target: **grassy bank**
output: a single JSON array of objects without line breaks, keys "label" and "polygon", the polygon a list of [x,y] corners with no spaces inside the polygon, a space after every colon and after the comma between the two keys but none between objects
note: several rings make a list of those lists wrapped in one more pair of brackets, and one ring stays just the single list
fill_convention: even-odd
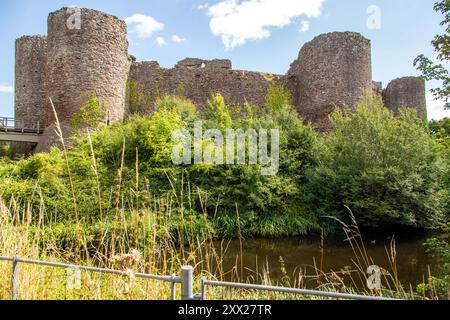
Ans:
[{"label": "grassy bank", "polygon": [[[200,238],[198,231],[190,231],[191,226],[189,218],[173,227],[168,220],[158,218],[157,212],[149,212],[144,215],[125,217],[116,221],[100,221],[95,225],[86,225],[81,222],[71,227],[59,224],[49,225],[32,225],[29,212],[25,209],[15,206],[9,207],[2,201],[0,207],[0,255],[13,256],[44,261],[59,262],[116,269],[124,272],[123,276],[102,275],[83,271],[76,275],[67,270],[21,264],[19,274],[19,299],[44,300],[52,299],[101,300],[117,299],[144,300],[170,299],[170,285],[155,281],[138,279],[133,275],[138,272],[165,275],[179,274],[182,266],[187,265],[195,266],[196,274],[196,292],[200,291],[200,279],[205,276],[211,279],[284,286],[284,287],[305,288],[305,279],[317,281],[319,290],[326,291],[412,299],[421,297],[418,293],[402,286],[395,271],[395,251],[390,251],[392,262],[391,269],[383,271],[383,289],[376,291],[357,290],[357,283],[365,283],[367,276],[365,271],[368,265],[374,263],[366,253],[356,225],[344,228],[354,250],[356,263],[353,268],[340,272],[325,272],[316,267],[315,272],[308,274],[299,273],[298,278],[286,277],[279,281],[272,281],[269,266],[262,266],[261,270],[255,270],[254,275],[246,279],[241,278],[242,270],[243,252],[236,256],[236,265],[228,270],[224,269],[222,258],[226,255],[227,241],[218,244],[211,239],[215,236],[206,229]],[[209,288],[208,299],[318,299],[318,297],[311,297],[233,289]],[[0,299],[11,299],[11,263],[0,262]],[[437,297],[433,292],[428,291],[421,296]],[[180,247],[179,242],[185,242],[190,236],[190,242]],[[352,281],[343,282],[344,276]],[[178,298],[180,294],[178,287],[177,292]],[[284,268],[281,262],[280,269]]]},{"label": "grassy bank", "polygon": [[[189,100],[178,97],[167,97],[158,100],[156,110],[151,116],[133,115],[123,122],[108,127],[91,121],[99,117],[86,117],[86,110],[102,110],[101,102],[91,95],[73,125],[73,131],[79,133],[69,140],[61,139],[61,149],[54,148],[50,153],[13,160],[0,157],[0,182],[1,222],[0,255],[110,267],[115,267],[111,259],[138,251],[141,258],[132,266],[133,271],[163,274],[178,273],[183,264],[195,265],[199,275],[209,275],[219,279],[232,275],[239,280],[239,258],[233,270],[223,270],[221,261],[223,247],[215,248],[212,240],[236,238],[300,236],[313,233],[330,233],[342,229],[341,221],[353,226],[356,220],[364,226],[373,227],[401,226],[434,230],[444,229],[449,218],[449,149],[445,139],[435,137],[411,110],[404,110],[397,116],[384,107],[380,97],[365,95],[353,113],[348,110],[336,111],[331,119],[334,130],[327,134],[319,134],[299,117],[292,106],[288,92],[281,87],[272,87],[263,106],[228,106],[220,95],[213,95],[203,116]],[[278,173],[272,176],[262,175],[262,165],[231,165],[215,164],[175,165],[170,157],[176,142],[172,138],[173,132],[180,129],[192,132],[194,121],[202,120],[206,128],[243,130],[278,129],[280,133],[280,161]],[[63,276],[56,271],[26,266],[21,275],[25,298],[167,298],[168,291],[149,282],[142,283],[132,277],[115,280],[86,274],[81,291],[66,292]],[[353,289],[338,281],[341,277],[318,270],[314,276],[322,279],[323,289],[347,292]],[[386,283],[387,295],[407,296],[411,290],[404,290],[394,276]],[[197,143],[206,146],[216,155],[224,152],[210,139],[204,138],[188,146],[194,150]],[[1,298],[8,296],[8,266],[2,264]],[[365,263],[356,268],[357,282],[365,281],[365,273],[370,259],[364,255],[359,258]],[[263,272],[257,275],[258,282],[270,284],[270,277]],[[432,285],[423,290],[424,294],[435,297]],[[348,207],[354,212],[354,220],[349,218]],[[284,285],[297,286],[302,284],[294,281]],[[364,254],[359,245],[355,255]],[[213,291],[213,297],[226,293]],[[394,275],[395,268],[386,274]]]}]

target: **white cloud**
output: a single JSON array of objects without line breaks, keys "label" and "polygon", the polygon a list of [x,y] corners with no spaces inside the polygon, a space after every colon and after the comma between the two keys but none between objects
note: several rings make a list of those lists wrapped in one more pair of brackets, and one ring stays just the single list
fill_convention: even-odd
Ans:
[{"label": "white cloud", "polygon": [[164,28],[164,24],[159,22],[152,17],[141,14],[136,14],[124,19],[128,26],[130,33],[136,33],[138,38],[148,38],[152,36],[152,34],[158,31],[162,31]]},{"label": "white cloud", "polygon": [[228,50],[244,44],[250,40],[258,40],[270,37],[271,33],[271,28],[281,28],[293,23],[295,18],[302,16],[309,18],[318,17],[321,13],[322,6],[326,0],[222,0],[216,4],[208,7],[207,12],[210,17],[210,29],[215,36],[221,37],[224,46]]},{"label": "white cloud", "polygon": [[299,31],[303,33],[303,32],[307,32],[310,28],[310,22],[305,20],[302,20],[300,26]]},{"label": "white cloud", "polygon": [[155,41],[158,46],[161,47],[168,45],[168,44],[164,38],[162,37],[157,37]]},{"label": "white cloud", "polygon": [[2,83],[0,83],[0,93],[10,93],[14,92],[14,87],[8,84]]},{"label": "white cloud", "polygon": [[445,105],[444,101],[440,100],[435,100],[435,98],[432,92],[428,91],[427,94],[427,102],[428,116],[429,120],[436,119],[434,120],[439,120],[446,117],[450,117],[450,111],[444,109],[444,105]]},{"label": "white cloud", "polygon": [[186,41],[186,39],[176,35],[173,35],[171,39],[172,39],[173,42],[178,44],[182,43]]},{"label": "white cloud", "polygon": [[197,5],[196,7],[198,10],[202,10],[207,9],[209,8],[209,4],[208,3],[204,3],[204,4]]}]

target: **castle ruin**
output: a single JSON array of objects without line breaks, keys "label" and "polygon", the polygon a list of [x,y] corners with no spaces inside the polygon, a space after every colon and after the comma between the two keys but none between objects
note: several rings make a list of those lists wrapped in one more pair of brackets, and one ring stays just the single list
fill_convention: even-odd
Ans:
[{"label": "castle ruin", "polygon": [[426,118],[425,82],[419,77],[407,77],[394,80],[383,90],[381,84],[372,80],[371,41],[356,32],[337,32],[321,35],[304,45],[297,58],[284,76],[259,72],[234,70],[230,60],[214,60],[210,61],[189,58],[181,61],[172,69],[163,68],[155,61],[139,62],[128,53],[127,28],[125,22],[113,16],[90,9],[81,9],[81,28],[68,28],[67,21],[74,12],[69,8],[63,8],[49,15],[47,36],[27,36],[16,40],[16,97],[15,110],[16,118],[30,125],[38,122],[46,128],[36,151],[45,151],[57,143],[55,131],[55,118],[48,97],[53,101],[64,136],[70,135],[70,120],[82,104],[82,92],[95,92],[97,96],[107,107],[107,117],[104,121],[110,123],[123,119],[127,112],[126,89],[128,80],[135,80],[148,96],[176,94],[181,86],[185,96],[203,110],[212,93],[220,92],[229,104],[241,104],[247,101],[256,105],[262,105],[267,91],[272,83],[284,84],[291,92],[299,114],[321,131],[329,130],[329,115],[336,106],[354,106],[365,91],[378,93],[383,96],[386,106],[396,112],[402,107],[415,108],[419,117]]}]

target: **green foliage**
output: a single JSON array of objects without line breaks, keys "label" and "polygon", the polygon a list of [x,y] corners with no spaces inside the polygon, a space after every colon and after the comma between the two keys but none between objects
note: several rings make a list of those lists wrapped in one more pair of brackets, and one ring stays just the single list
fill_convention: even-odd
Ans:
[{"label": "green foliage", "polygon": [[232,122],[230,111],[225,103],[225,101],[222,95],[218,93],[217,94],[213,94],[211,98],[208,102],[206,113],[207,119],[213,123],[213,127],[224,131],[228,128],[231,128]]},{"label": "green foliage", "polygon": [[444,277],[430,277],[427,283],[420,284],[417,288],[418,293],[424,296],[431,296],[432,298],[445,299],[450,299],[450,244],[446,241],[434,238],[432,238],[427,240],[424,244],[427,252],[440,260],[441,264],[441,273]]},{"label": "green foliage", "polygon": [[6,157],[11,158],[12,156],[13,151],[9,142],[0,142],[0,158],[2,157]]},{"label": "green foliage", "polygon": [[134,114],[143,115],[148,108],[150,107],[151,101],[150,97],[145,92],[141,85],[134,79],[130,79],[127,83],[126,95],[127,97],[128,110],[129,114],[134,115]]},{"label": "green foliage", "polygon": [[434,120],[429,123],[430,132],[444,148],[449,149],[450,149],[450,118],[445,118],[441,120]]},{"label": "green foliage", "polygon": [[175,144],[172,140],[172,134],[177,130],[183,128],[185,124],[177,110],[173,109],[162,109],[155,112],[155,114],[150,118],[149,127],[145,133],[147,141],[145,146],[151,153],[150,161],[156,166],[171,166],[172,162],[171,158],[172,150]]},{"label": "green foliage", "polygon": [[101,102],[95,93],[86,94],[82,94],[82,99],[86,101],[84,103],[80,108],[73,116],[71,122],[71,126],[74,131],[77,132],[81,129],[86,128],[98,128],[107,115],[107,109],[105,105]]},{"label": "green foliage", "polygon": [[163,110],[174,111],[178,113],[183,120],[188,124],[192,124],[196,120],[200,119],[199,113],[195,105],[191,101],[184,98],[177,96],[165,96],[164,98],[158,99],[157,104],[157,110]]},{"label": "green foliage", "polygon": [[292,109],[292,95],[290,91],[286,89],[283,85],[277,85],[271,84],[269,87],[268,92],[265,98],[265,107],[266,111],[270,114],[276,114],[282,112],[286,109]]},{"label": "green foliage", "polygon": [[450,110],[450,81],[449,72],[445,67],[445,62],[450,61],[450,0],[442,0],[434,4],[434,10],[444,16],[444,19],[441,23],[445,30],[445,34],[441,35],[436,35],[432,42],[432,46],[437,54],[435,58],[439,61],[436,62],[422,54],[417,57],[414,62],[414,66],[416,66],[418,70],[422,72],[423,76],[427,81],[436,80],[442,83],[442,88],[435,88],[431,90],[437,98],[442,98],[446,103],[446,108]]},{"label": "green foliage", "polygon": [[[125,215],[155,208],[155,202],[164,204],[161,215],[170,207],[170,224],[166,224],[169,234],[187,240],[195,238],[195,229],[200,234],[214,234],[218,237],[255,236],[293,236],[332,228],[331,222],[321,216],[332,215],[340,217],[346,204],[353,210],[362,224],[371,226],[396,224],[435,229],[444,223],[448,209],[448,191],[444,182],[448,177],[448,158],[434,138],[411,110],[403,110],[398,118],[383,106],[380,98],[367,96],[358,105],[356,115],[347,110],[338,111],[331,117],[335,131],[321,137],[299,117],[290,103],[290,95],[281,87],[272,86],[267,94],[266,105],[260,108],[247,103],[242,106],[229,107],[220,93],[212,96],[204,120],[210,128],[243,130],[278,129],[280,133],[280,167],[277,175],[267,177],[261,173],[262,165],[174,165],[171,159],[173,145],[172,136],[175,130],[186,129],[191,132],[194,121],[201,119],[195,105],[182,97],[168,96],[157,100],[155,113],[151,116],[133,115],[123,122],[101,127],[91,136],[78,136],[73,147],[65,153],[55,148],[50,154],[40,154],[18,161],[11,161],[3,158],[0,163],[0,196],[7,201],[14,201],[30,208],[35,221],[43,218],[56,222],[70,221],[76,206],[79,220],[95,224],[99,217],[116,220],[119,213]],[[99,100],[92,99],[94,105],[99,106]],[[431,128],[440,127],[432,123]]]},{"label": "green foliage", "polygon": [[439,228],[443,226],[448,212],[448,190],[443,177],[448,171],[448,163],[438,156],[436,143],[426,131],[421,121],[414,114],[413,110],[402,110],[399,116],[395,117],[388,109],[384,108],[381,97],[367,95],[359,103],[354,114],[348,109],[335,112],[331,117],[334,131],[324,138],[324,145],[320,165],[309,172],[305,194],[312,209],[323,215],[332,215],[342,218],[346,205],[354,212],[357,219],[363,226],[385,226],[396,225],[426,228]]}]

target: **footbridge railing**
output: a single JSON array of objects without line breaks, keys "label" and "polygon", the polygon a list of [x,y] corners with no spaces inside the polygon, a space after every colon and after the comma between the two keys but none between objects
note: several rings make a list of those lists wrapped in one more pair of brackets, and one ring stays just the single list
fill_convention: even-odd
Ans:
[{"label": "footbridge railing", "polygon": [[9,117],[0,117],[0,141],[15,142],[21,142],[38,143],[40,139],[40,135],[43,133],[44,129],[40,122],[30,124],[22,120]]},{"label": "footbridge railing", "polygon": [[0,130],[1,132],[24,133],[43,134],[43,129],[41,126],[40,122],[37,122],[31,125],[27,124],[26,125],[24,120],[17,119],[9,117],[0,117]]}]

